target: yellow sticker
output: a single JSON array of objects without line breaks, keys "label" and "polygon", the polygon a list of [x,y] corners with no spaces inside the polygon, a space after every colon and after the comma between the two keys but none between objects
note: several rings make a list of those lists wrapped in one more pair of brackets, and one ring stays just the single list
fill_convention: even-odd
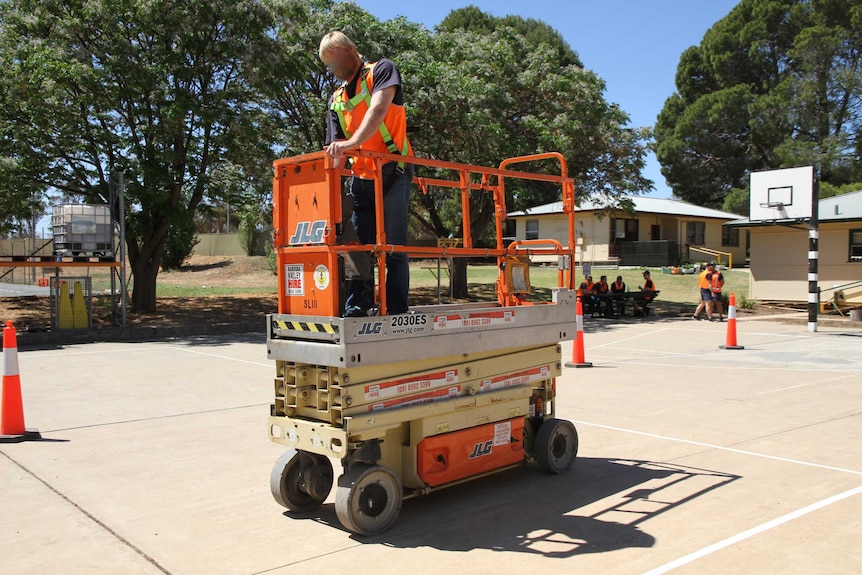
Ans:
[{"label": "yellow sticker", "polygon": [[314,278],[315,286],[320,290],[324,290],[328,288],[330,284],[330,274],[329,270],[325,265],[321,264],[316,267],[314,273]]}]

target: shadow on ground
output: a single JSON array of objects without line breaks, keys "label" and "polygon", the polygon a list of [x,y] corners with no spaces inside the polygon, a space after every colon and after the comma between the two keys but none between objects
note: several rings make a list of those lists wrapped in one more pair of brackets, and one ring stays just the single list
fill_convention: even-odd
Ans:
[{"label": "shadow on ground", "polygon": [[[531,464],[404,502],[398,521],[388,532],[374,537],[351,536],[364,543],[379,543],[398,548],[429,547],[445,551],[468,551],[476,549],[527,553],[556,558],[636,547],[653,547],[656,539],[644,529],[650,519],[739,479],[736,475],[672,464],[620,459],[578,458],[572,470],[560,475],[547,475]],[[343,529],[337,519],[333,505],[327,504],[315,512],[303,515],[284,514],[295,521],[312,520]]]}]

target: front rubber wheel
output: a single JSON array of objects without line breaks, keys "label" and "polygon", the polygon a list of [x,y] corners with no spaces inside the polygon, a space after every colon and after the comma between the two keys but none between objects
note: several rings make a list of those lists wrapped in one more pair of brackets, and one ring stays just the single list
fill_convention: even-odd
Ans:
[{"label": "front rubber wheel", "polygon": [[362,535],[372,535],[384,531],[392,525],[399,514],[403,498],[401,484],[394,472],[384,466],[355,464],[339,479],[336,494],[336,513],[343,526],[352,532]]},{"label": "front rubber wheel", "polygon": [[272,470],[270,480],[270,486],[273,497],[280,505],[294,512],[307,512],[319,508],[327,497],[333,485],[333,466],[327,457],[320,455],[294,449],[290,449],[277,460]]},{"label": "front rubber wheel", "polygon": [[578,437],[576,429],[570,421],[551,418],[543,422],[538,431],[535,441],[534,453],[540,467],[550,473],[559,474],[569,469],[575,460],[578,449]]}]

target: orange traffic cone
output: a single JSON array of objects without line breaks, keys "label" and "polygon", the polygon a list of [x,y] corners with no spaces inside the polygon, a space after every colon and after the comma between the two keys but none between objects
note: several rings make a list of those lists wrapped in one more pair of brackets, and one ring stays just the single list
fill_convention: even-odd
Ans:
[{"label": "orange traffic cone", "polygon": [[727,317],[727,325],[726,344],[718,346],[721,349],[726,349],[735,350],[744,349],[744,346],[737,345],[736,314],[736,304],[735,293],[732,292],[729,297],[729,301]]},{"label": "orange traffic cone", "polygon": [[41,438],[40,433],[36,430],[29,430],[25,428],[17,353],[17,344],[16,331],[11,321],[7,321],[6,326],[3,330],[3,362],[2,397],[0,397],[0,443],[18,442]]},{"label": "orange traffic cone", "polygon": [[577,298],[576,309],[576,323],[577,329],[576,338],[573,342],[573,358],[571,362],[566,362],[565,366],[579,368],[593,367],[592,363],[585,361],[583,322],[583,307],[581,298]]}]

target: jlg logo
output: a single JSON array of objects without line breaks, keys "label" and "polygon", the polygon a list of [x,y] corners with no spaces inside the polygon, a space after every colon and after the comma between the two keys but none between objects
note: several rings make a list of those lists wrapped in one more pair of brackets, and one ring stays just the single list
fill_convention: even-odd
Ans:
[{"label": "jlg logo", "polygon": [[364,322],[361,328],[357,333],[358,336],[367,335],[371,335],[380,334],[382,330],[383,321],[379,321],[377,322]]},{"label": "jlg logo", "polygon": [[473,450],[469,457],[470,460],[478,458],[483,456],[488,455],[492,452],[493,446],[493,440],[489,440],[484,442],[479,442],[474,445]]},{"label": "jlg logo", "polygon": [[289,238],[289,245],[305,244],[322,243],[326,227],[326,220],[318,220],[313,222],[304,221],[298,222],[294,235]]}]

